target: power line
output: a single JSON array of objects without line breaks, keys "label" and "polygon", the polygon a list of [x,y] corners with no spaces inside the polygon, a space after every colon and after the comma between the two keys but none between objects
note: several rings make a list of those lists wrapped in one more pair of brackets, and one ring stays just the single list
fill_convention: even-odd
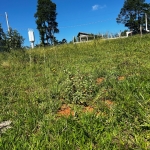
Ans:
[{"label": "power line", "polygon": [[74,27],[85,26],[89,25],[94,24],[105,22],[113,19],[113,18],[105,20],[101,20],[94,22],[90,22],[85,24],[81,24],[69,26],[58,27],[61,28],[70,28]]},{"label": "power line", "polygon": [[[106,19],[106,20],[99,20],[94,22],[84,23],[84,24],[70,25],[70,26],[60,26],[60,27],[57,27],[61,29],[61,28],[75,28],[75,27],[88,26],[88,25],[96,24],[113,20],[114,18]],[[19,30],[27,30],[28,28],[20,28],[20,29],[18,28]],[[43,28],[40,29],[43,30]],[[39,29],[36,29],[36,30],[39,30]],[[35,28],[34,29],[35,29]]]},{"label": "power line", "polygon": [[[71,17],[71,19],[67,16],[66,20],[64,16],[63,18],[64,19],[59,21],[63,22],[66,21],[64,22],[69,21],[70,22],[71,21],[75,21],[80,20],[87,16],[87,13],[86,15],[75,18],[77,19],[72,19]],[[93,18],[101,16],[100,15],[104,16],[105,14],[105,17],[111,14],[111,15],[116,12],[114,11],[112,12],[111,12],[103,14],[103,13],[95,15],[95,14],[89,16],[88,14],[88,18]],[[72,15],[69,16],[72,17]],[[59,18],[59,15],[58,16]]]}]

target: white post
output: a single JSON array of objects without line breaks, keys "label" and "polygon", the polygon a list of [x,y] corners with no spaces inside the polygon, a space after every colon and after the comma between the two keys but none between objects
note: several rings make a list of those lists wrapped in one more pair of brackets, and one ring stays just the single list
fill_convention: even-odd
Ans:
[{"label": "white post", "polygon": [[146,31],[149,32],[148,28],[147,27],[147,14],[145,12],[145,21],[146,27]]},{"label": "white post", "polygon": [[33,50],[34,46],[34,42],[31,42],[31,47]]},{"label": "white post", "polygon": [[55,46],[54,37],[54,32],[53,35],[53,46]]},{"label": "white post", "polygon": [[140,30],[141,36],[142,38],[142,25],[140,25]]},{"label": "white post", "polygon": [[31,44],[31,47],[33,50],[34,46],[34,42],[35,40],[34,35],[34,31],[32,29],[28,29],[28,32],[29,40]]}]

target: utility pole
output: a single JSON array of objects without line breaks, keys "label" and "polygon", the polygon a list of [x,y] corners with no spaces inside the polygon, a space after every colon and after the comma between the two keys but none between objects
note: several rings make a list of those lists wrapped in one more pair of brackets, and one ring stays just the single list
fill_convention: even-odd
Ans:
[{"label": "utility pole", "polygon": [[8,20],[8,16],[6,12],[5,11],[6,21],[7,25],[8,33],[10,33],[10,29]]}]

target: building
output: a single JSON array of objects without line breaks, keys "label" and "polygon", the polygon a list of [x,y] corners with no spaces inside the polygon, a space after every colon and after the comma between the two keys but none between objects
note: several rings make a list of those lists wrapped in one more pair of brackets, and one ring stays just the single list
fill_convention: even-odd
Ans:
[{"label": "building", "polygon": [[89,37],[95,38],[95,36],[91,34],[82,32],[79,32],[77,36],[79,40],[79,42],[86,41],[90,40],[89,39]]},{"label": "building", "polygon": [[90,34],[81,32],[79,32],[77,36],[79,40],[79,42],[84,41],[88,41],[88,38]]}]

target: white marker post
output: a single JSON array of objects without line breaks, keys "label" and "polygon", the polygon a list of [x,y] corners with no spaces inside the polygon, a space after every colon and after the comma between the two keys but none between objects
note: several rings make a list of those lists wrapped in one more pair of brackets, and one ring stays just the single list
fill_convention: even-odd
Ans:
[{"label": "white marker post", "polygon": [[150,30],[148,30],[147,23],[147,14],[145,12],[145,18],[146,30],[148,32],[150,32]]},{"label": "white marker post", "polygon": [[140,30],[141,36],[142,38],[142,25],[140,25]]},{"label": "white marker post", "polygon": [[28,29],[28,32],[29,40],[31,44],[31,47],[33,50],[34,46],[34,42],[35,40],[34,35],[34,31],[32,29]]}]

